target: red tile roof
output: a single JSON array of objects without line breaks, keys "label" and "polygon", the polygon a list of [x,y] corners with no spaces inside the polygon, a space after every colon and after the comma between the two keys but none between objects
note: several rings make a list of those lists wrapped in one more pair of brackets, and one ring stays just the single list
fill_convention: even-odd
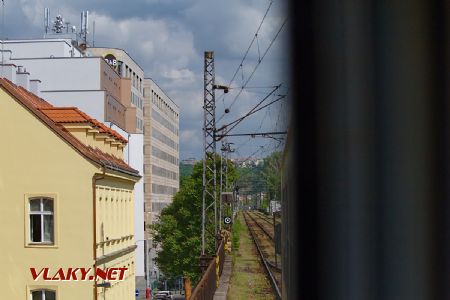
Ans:
[{"label": "red tile roof", "polygon": [[9,82],[10,84],[15,86],[20,94],[24,97],[35,107],[43,112],[54,121],[58,123],[91,123],[95,127],[102,133],[105,133],[117,139],[123,143],[127,143],[128,141],[118,133],[85,113],[81,111],[75,107],[56,107],[49,103],[43,99],[32,93],[20,86],[16,86],[13,83]]},{"label": "red tile roof", "polygon": [[88,159],[107,168],[129,174],[138,177],[140,176],[138,171],[132,168],[122,160],[103,152],[97,148],[93,148],[84,144],[66,130],[61,123],[89,123],[95,126],[100,132],[109,134],[124,143],[128,142],[121,135],[74,107],[69,107],[61,108],[55,107],[49,103],[19,86],[4,78],[0,78],[0,87],[10,94],[10,95],[42,121],[83,156]]},{"label": "red tile roof", "polygon": [[54,122],[63,124],[66,123],[89,123],[99,130],[101,133],[105,133],[118,140],[125,145],[128,141],[115,131],[89,116],[75,107],[40,107],[39,110],[41,111],[54,121]]}]

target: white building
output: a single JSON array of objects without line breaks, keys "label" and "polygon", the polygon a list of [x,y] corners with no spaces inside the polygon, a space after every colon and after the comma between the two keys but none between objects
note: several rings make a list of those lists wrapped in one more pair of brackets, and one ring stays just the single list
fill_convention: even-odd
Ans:
[{"label": "white building", "polygon": [[147,225],[155,221],[161,210],[171,203],[173,195],[179,190],[179,107],[150,79],[144,79],[144,71],[123,49],[91,47],[86,48],[69,38],[61,38],[54,34],[51,39],[2,40],[3,76],[23,83],[23,86],[56,106],[75,106],[98,120],[103,122],[127,138],[129,142],[125,151],[125,161],[140,172],[144,177],[135,185],[135,238],[138,247],[136,251],[136,276],[142,278],[150,273],[150,266],[155,253],[146,241],[152,240]]}]

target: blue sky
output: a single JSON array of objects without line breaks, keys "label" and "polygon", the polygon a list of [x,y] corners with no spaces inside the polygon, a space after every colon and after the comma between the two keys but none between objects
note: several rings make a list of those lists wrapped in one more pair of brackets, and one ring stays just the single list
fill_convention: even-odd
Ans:
[{"label": "blue sky", "polygon": [[[80,0],[76,1],[62,0],[5,0],[5,22],[4,35],[8,38],[39,38],[43,36],[43,24],[44,8],[49,6],[52,19],[59,13],[68,21],[79,28],[80,14],[82,10],[90,10],[90,32],[95,19],[95,46],[123,48],[144,68],[146,77],[152,77],[180,107],[180,158],[194,157],[198,159],[202,156],[203,52],[208,49],[215,52],[216,83],[227,85],[238,68],[238,73],[231,85],[233,89],[224,97],[219,90],[216,95],[217,105],[216,111],[217,117],[222,116],[225,108],[229,106],[267,48],[286,18],[285,0],[273,1],[258,35],[241,69],[239,65],[270,3],[270,0],[249,0],[245,1],[229,0],[132,0],[128,1],[106,0]],[[268,93],[271,86],[283,84],[275,94],[289,94],[288,69],[288,47],[289,21],[283,28],[252,77],[247,86],[252,88],[244,89],[231,108],[229,113],[218,123],[218,127],[236,119],[245,113]],[[282,100],[247,119],[234,129],[232,133],[240,133],[270,131],[284,131],[287,127],[288,100]],[[265,156],[275,149],[282,149],[282,145],[274,139],[241,137],[228,139],[237,149],[233,156],[247,157],[254,153],[258,156]],[[92,41],[92,34],[87,40]]]}]

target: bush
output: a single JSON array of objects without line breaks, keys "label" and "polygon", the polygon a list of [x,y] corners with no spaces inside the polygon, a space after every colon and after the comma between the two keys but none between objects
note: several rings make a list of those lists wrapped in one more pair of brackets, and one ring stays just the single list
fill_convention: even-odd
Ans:
[{"label": "bush", "polygon": [[233,251],[237,251],[239,249],[240,233],[242,229],[242,225],[237,217],[236,219],[235,217],[234,222],[232,228],[232,249]]}]

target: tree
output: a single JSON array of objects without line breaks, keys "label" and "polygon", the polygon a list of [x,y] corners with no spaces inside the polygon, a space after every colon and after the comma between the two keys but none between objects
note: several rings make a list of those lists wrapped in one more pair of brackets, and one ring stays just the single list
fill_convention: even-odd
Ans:
[{"label": "tree", "polygon": [[[153,231],[155,244],[160,247],[156,261],[157,265],[167,278],[171,278],[181,275],[190,277],[193,282],[197,282],[200,276],[199,261],[199,257],[201,253],[201,225],[202,203],[202,191],[203,185],[202,180],[203,162],[198,162],[194,167],[191,176],[186,178],[177,194],[175,195],[171,204],[162,210],[159,220],[156,224],[150,225]],[[233,182],[236,178],[236,172],[232,163],[228,160],[228,178]],[[220,169],[220,157],[216,155],[217,183],[217,195],[219,195]],[[206,246],[207,253],[215,252],[214,245],[214,241]],[[210,224],[208,230],[214,233],[214,225]]]},{"label": "tree", "polygon": [[262,172],[266,182],[267,192],[270,200],[281,201],[281,176],[282,156],[282,152],[274,152],[270,155],[264,159],[264,166]]}]

